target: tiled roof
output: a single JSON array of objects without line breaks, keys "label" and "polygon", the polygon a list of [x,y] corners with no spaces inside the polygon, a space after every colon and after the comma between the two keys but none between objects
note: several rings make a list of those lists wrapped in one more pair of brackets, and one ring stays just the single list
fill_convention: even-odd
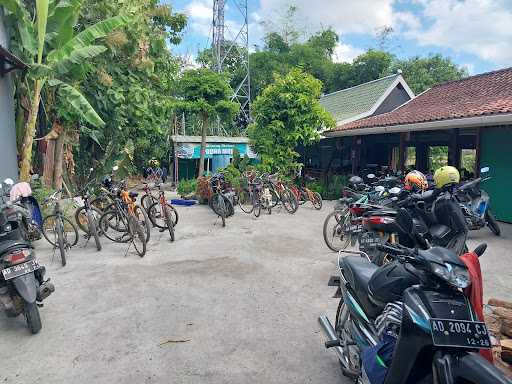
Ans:
[{"label": "tiled roof", "polygon": [[446,82],[435,86],[405,104],[390,112],[365,118],[344,124],[335,128],[330,132],[367,128],[409,124],[499,114],[512,113],[512,67],[501,70],[482,74],[455,81]]},{"label": "tiled roof", "polygon": [[320,102],[325,109],[332,114],[333,118],[338,122],[360,115],[371,110],[374,105],[390,86],[397,78],[400,74],[395,74],[383,78],[325,95],[320,98]]}]

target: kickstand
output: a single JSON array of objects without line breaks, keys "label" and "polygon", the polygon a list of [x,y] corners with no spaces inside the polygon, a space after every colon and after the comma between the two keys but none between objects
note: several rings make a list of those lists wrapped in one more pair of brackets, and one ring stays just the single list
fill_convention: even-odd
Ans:
[{"label": "kickstand", "polygon": [[129,243],[128,248],[126,250],[124,257],[127,257],[129,250],[130,249],[133,242],[133,241],[132,239]]}]

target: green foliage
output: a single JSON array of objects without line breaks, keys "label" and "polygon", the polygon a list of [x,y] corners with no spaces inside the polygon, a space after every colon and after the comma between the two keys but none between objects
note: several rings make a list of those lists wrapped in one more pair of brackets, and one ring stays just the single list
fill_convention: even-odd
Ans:
[{"label": "green foliage", "polygon": [[191,194],[196,192],[197,186],[197,179],[190,179],[188,180],[183,180],[179,181],[177,189],[178,194],[182,197],[185,197]]},{"label": "green foliage", "polygon": [[301,165],[295,161],[299,156],[295,149],[299,144],[307,145],[319,139],[318,129],[324,127],[328,128],[334,126],[334,121],[321,105],[318,100],[322,87],[321,82],[310,75],[299,69],[295,69],[285,76],[278,76],[274,84],[268,86],[253,104],[253,116],[254,122],[249,126],[248,135],[255,150],[262,158],[262,168],[268,171],[277,171],[284,175],[290,174],[293,170],[297,170]]},{"label": "green foliage", "polygon": [[321,192],[323,198],[330,200],[337,199],[341,197],[343,189],[347,183],[347,176],[341,175],[334,175],[329,178],[327,185],[324,185],[324,189],[323,193]]},{"label": "green foliage", "polygon": [[417,94],[422,92],[436,84],[447,81],[460,79],[469,75],[467,71],[453,63],[449,58],[436,54],[424,58],[416,56],[408,59],[395,61],[390,70],[396,72],[396,70],[401,69],[404,77],[411,89]]}]

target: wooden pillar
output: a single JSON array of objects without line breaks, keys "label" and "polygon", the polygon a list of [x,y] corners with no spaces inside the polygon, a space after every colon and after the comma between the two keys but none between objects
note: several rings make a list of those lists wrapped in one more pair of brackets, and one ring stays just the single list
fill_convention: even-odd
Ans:
[{"label": "wooden pillar", "polygon": [[481,128],[477,126],[476,130],[475,145],[476,151],[475,172],[476,177],[479,177],[480,173],[481,165]]},{"label": "wooden pillar", "polygon": [[426,144],[424,143],[418,143],[416,146],[416,169],[422,172],[428,172],[428,148]]},{"label": "wooden pillar", "polygon": [[461,162],[461,152],[459,136],[459,129],[457,128],[450,131],[450,138],[448,156],[448,163],[460,170]]},{"label": "wooden pillar", "polygon": [[406,152],[406,139],[407,133],[403,132],[401,134],[400,132],[399,152],[399,159],[398,166],[399,170],[403,171],[405,170]]}]

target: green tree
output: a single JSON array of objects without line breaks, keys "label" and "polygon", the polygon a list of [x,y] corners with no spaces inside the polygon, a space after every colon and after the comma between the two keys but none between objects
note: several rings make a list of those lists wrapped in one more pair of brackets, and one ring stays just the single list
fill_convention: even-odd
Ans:
[{"label": "green tree", "polygon": [[296,170],[301,166],[296,161],[298,154],[295,150],[296,146],[300,144],[307,145],[319,139],[318,130],[323,127],[328,128],[334,126],[335,122],[329,114],[320,104],[318,100],[321,94],[322,84],[312,76],[297,68],[292,70],[286,76],[277,76],[275,82],[264,89],[262,93],[253,104],[253,114],[254,122],[249,126],[248,135],[255,150],[261,157],[263,167],[269,171],[277,171],[287,175],[291,170]]},{"label": "green tree", "polygon": [[444,57],[439,54],[422,57],[416,56],[408,59],[395,61],[391,68],[391,72],[395,72],[399,69],[403,71],[403,75],[411,89],[417,94],[422,92],[436,84],[447,81],[454,80],[458,80],[469,75],[467,71],[453,63],[451,59]]},{"label": "green tree", "polygon": [[181,63],[171,52],[171,45],[179,43],[187,18],[182,14],[174,12],[169,4],[162,4],[157,0],[83,0],[84,4],[79,21],[80,25],[88,25],[102,18],[120,14],[130,16],[131,22],[122,29],[116,30],[106,36],[105,41],[108,51],[98,57],[89,65],[81,83],[83,91],[94,107],[105,120],[105,126],[97,128],[82,124],[79,129],[80,138],[74,152],[77,159],[77,166],[86,169],[93,166],[100,172],[102,167],[108,170],[115,164],[122,164],[126,172],[133,172],[147,166],[147,161],[152,158],[159,159],[166,167],[170,150],[168,139],[170,132],[173,113],[172,96],[176,91],[178,75],[181,69]]},{"label": "green tree", "polygon": [[228,83],[225,77],[209,69],[203,68],[185,71],[179,81],[177,91],[177,99],[174,105],[176,110],[185,112],[199,114],[202,124],[202,135],[199,166],[198,177],[203,175],[206,144],[206,138],[209,119],[218,116],[227,121],[232,119],[238,111],[240,107],[238,103],[229,100],[233,92]]},{"label": "green tree", "polygon": [[353,86],[375,80],[389,74],[389,69],[394,58],[390,53],[370,49],[365,53],[357,57],[354,61],[351,67],[350,82],[349,86]]},{"label": "green tree", "polygon": [[[104,122],[81,93],[72,85],[62,79],[77,66],[104,52],[106,48],[100,45],[93,45],[96,40],[103,37],[116,28],[128,22],[127,18],[120,16],[98,22],[75,36],[73,30],[80,7],[80,0],[66,1],[35,0],[35,9],[31,2],[24,3],[20,0],[0,0],[0,5],[4,7],[7,11],[8,24],[11,30],[13,40],[20,41],[14,45],[17,51],[31,66],[27,77],[33,84],[32,89],[25,88],[29,94],[27,98],[30,102],[30,112],[25,124],[21,156],[20,179],[29,181],[32,159],[32,148],[43,86],[55,87],[57,97],[66,99],[67,104],[78,116],[94,126],[102,126]],[[45,55],[45,47],[51,47],[50,51]]]}]

